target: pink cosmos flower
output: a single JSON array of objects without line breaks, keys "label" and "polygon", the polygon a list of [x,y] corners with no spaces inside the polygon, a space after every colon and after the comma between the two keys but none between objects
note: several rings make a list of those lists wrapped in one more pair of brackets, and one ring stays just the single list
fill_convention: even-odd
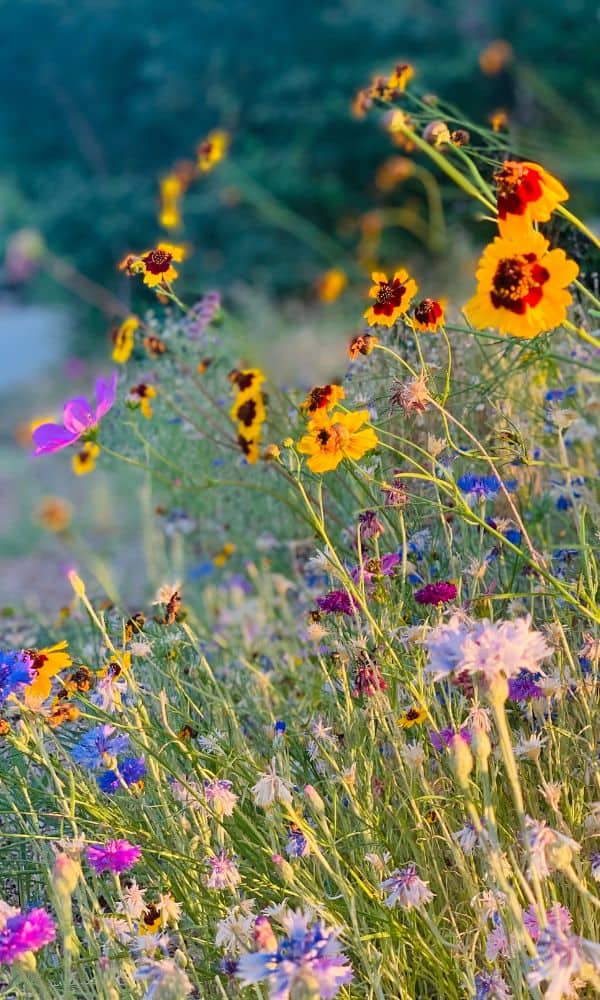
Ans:
[{"label": "pink cosmos flower", "polygon": [[42,908],[36,908],[24,913],[15,913],[7,919],[0,931],[0,964],[11,964],[24,954],[37,951],[55,939],[56,929],[54,919]]},{"label": "pink cosmos flower", "polygon": [[88,847],[86,852],[88,862],[97,874],[108,871],[119,874],[131,868],[137,861],[141,855],[141,847],[124,839],[119,840],[109,840],[105,845],[93,844]]},{"label": "pink cosmos flower", "polygon": [[36,445],[34,456],[51,453],[73,444],[99,423],[100,419],[115,405],[117,374],[115,371],[109,379],[99,378],[96,383],[96,407],[94,411],[85,397],[76,397],[65,404],[63,411],[63,425],[51,423],[43,424],[34,430],[32,436]]}]

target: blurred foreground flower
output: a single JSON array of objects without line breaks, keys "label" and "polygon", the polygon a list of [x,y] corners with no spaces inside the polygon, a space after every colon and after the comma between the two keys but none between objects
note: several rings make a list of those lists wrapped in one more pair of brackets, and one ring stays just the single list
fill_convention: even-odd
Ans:
[{"label": "blurred foreground flower", "polygon": [[34,455],[51,453],[73,444],[96,427],[101,417],[109,411],[115,403],[117,376],[114,372],[108,381],[100,377],[96,383],[96,395],[97,405],[93,412],[86,398],[78,397],[65,403],[63,414],[63,426],[52,423],[42,424],[33,431],[32,437],[36,446]]}]

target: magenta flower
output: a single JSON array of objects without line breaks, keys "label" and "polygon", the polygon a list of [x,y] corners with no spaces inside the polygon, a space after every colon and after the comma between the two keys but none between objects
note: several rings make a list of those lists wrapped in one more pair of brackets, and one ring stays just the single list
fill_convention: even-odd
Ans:
[{"label": "magenta flower", "polygon": [[435,606],[446,603],[455,599],[457,595],[457,589],[455,585],[448,581],[439,581],[441,582],[428,584],[419,590],[415,592],[415,599],[419,604]]},{"label": "magenta flower", "polygon": [[0,931],[0,964],[11,964],[23,955],[30,952],[35,952],[54,940],[56,932],[54,920],[43,908],[36,908],[24,913],[17,913],[7,919]]},{"label": "magenta flower", "polygon": [[97,425],[100,420],[113,406],[116,396],[117,373],[116,372],[107,380],[99,378],[96,383],[96,407],[94,412],[85,397],[77,397],[67,402],[63,410],[63,425],[51,423],[42,424],[33,431],[32,437],[36,446],[34,456],[51,453],[73,444]]},{"label": "magenta flower", "polygon": [[88,862],[97,874],[108,871],[119,874],[131,868],[137,861],[141,855],[141,847],[123,839],[121,840],[109,840],[105,845],[93,844],[88,847],[86,852]]},{"label": "magenta flower", "polygon": [[322,597],[317,598],[317,605],[319,610],[324,613],[342,613],[348,615],[352,615],[357,613],[357,609],[350,595],[344,590],[335,590],[330,592]]}]

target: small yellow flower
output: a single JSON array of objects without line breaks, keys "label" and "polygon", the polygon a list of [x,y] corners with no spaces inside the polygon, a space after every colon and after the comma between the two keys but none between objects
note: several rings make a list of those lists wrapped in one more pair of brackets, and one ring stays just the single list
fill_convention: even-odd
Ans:
[{"label": "small yellow flower", "polygon": [[427,710],[422,706],[417,705],[406,710],[398,720],[399,726],[406,729],[410,728],[425,721],[428,717]]},{"label": "small yellow flower", "polygon": [[225,156],[229,147],[230,141],[230,136],[225,130],[213,130],[208,135],[197,147],[197,164],[198,170],[202,173],[210,172]]},{"label": "small yellow flower", "polygon": [[36,518],[39,523],[45,530],[58,534],[68,529],[71,521],[73,510],[72,504],[67,500],[61,497],[55,496],[46,496],[39,503],[36,513]]},{"label": "small yellow flower", "polygon": [[116,363],[124,364],[128,361],[132,353],[135,339],[134,335],[140,324],[138,318],[134,316],[129,316],[124,321],[113,333],[113,347],[112,358]]},{"label": "small yellow flower", "polygon": [[496,39],[491,42],[480,52],[479,59],[479,64],[482,72],[488,76],[495,76],[511,61],[513,54],[513,49],[509,42],[503,39]]},{"label": "small yellow flower", "polygon": [[493,132],[497,133],[502,131],[508,127],[509,121],[508,114],[505,109],[496,109],[488,115],[488,121],[491,126]]},{"label": "small yellow flower", "polygon": [[389,327],[393,326],[399,317],[407,311],[411,300],[417,292],[417,284],[403,268],[394,273],[393,279],[389,280],[386,273],[376,272],[371,275],[373,283],[368,295],[375,300],[375,304],[365,311],[364,316],[370,326],[379,325]]},{"label": "small yellow flower", "polygon": [[321,410],[308,424],[308,432],[298,443],[298,451],[309,456],[307,463],[309,469],[317,474],[333,470],[346,458],[357,461],[367,452],[377,446],[378,441],[374,428],[361,426],[369,421],[369,413],[367,409],[350,413],[335,411],[328,415]]},{"label": "small yellow flower", "polygon": [[232,556],[236,549],[235,545],[232,543],[225,543],[221,551],[213,557],[213,563],[215,567],[220,567],[224,566],[231,556]]},{"label": "small yellow flower", "polygon": [[316,288],[318,297],[321,302],[329,304],[337,300],[343,291],[347,284],[347,277],[344,271],[338,268],[332,268],[321,275],[317,282]]},{"label": "small yellow flower", "polygon": [[498,237],[486,248],[480,260],[476,275],[478,283],[477,292],[464,309],[467,319],[476,329],[494,328],[500,332],[522,338],[530,339],[543,332],[553,330],[564,322],[572,298],[566,287],[577,277],[579,269],[575,262],[567,258],[562,249],[550,249],[550,244],[540,233],[531,229],[522,239],[514,240]]},{"label": "small yellow flower", "polygon": [[327,411],[336,406],[339,401],[345,398],[345,392],[342,386],[335,384],[330,384],[323,386],[317,386],[310,391],[307,397],[301,405],[301,409],[305,410],[312,414],[321,409]]},{"label": "small yellow flower", "polygon": [[72,459],[72,468],[74,473],[79,476],[87,474],[91,472],[95,469],[96,461],[101,449],[95,442],[89,441],[84,443],[79,451],[75,453]]},{"label": "small yellow flower", "polygon": [[127,398],[129,403],[134,406],[139,406],[141,412],[145,419],[149,419],[153,416],[153,411],[151,401],[157,395],[155,387],[146,383],[141,383],[131,388]]},{"label": "small yellow flower", "polygon": [[160,225],[167,229],[172,229],[178,227],[181,223],[181,216],[179,208],[179,203],[182,195],[185,189],[182,181],[178,174],[174,173],[170,173],[160,180],[160,206],[159,221]]},{"label": "small yellow flower", "polygon": [[394,71],[389,78],[387,82],[388,87],[393,90],[403,92],[408,84],[415,74],[414,67],[410,64],[397,64]]}]

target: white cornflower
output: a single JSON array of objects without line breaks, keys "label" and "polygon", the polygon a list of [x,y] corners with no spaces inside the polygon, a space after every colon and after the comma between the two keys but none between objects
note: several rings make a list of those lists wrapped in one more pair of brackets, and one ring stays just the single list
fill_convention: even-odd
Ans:
[{"label": "white cornflower", "polygon": [[167,604],[172,600],[174,596],[181,593],[182,584],[181,581],[177,581],[171,584],[167,583],[160,586],[157,591],[154,599],[152,603],[153,605],[162,604]]},{"label": "white cornflower", "polygon": [[146,657],[152,652],[152,648],[147,642],[141,641],[134,641],[129,644],[129,650],[132,656],[139,657]]},{"label": "white cornflower", "polygon": [[519,758],[525,757],[533,761],[538,761],[542,750],[547,741],[547,737],[535,733],[527,738],[524,733],[520,733],[519,738],[514,748],[515,755]]},{"label": "white cornflower", "polygon": [[141,889],[134,879],[127,889],[123,892],[123,902],[117,907],[120,911],[125,913],[133,919],[139,919],[147,908],[147,905],[144,899],[145,889]]},{"label": "white cornflower", "polygon": [[565,869],[571,864],[574,854],[580,851],[581,845],[569,837],[548,827],[544,820],[538,821],[526,816],[526,827],[529,844],[530,860],[530,872],[535,871],[539,878],[546,878],[552,871]]},{"label": "white cornflower", "polygon": [[231,817],[238,799],[237,795],[231,791],[232,787],[232,782],[225,779],[216,779],[212,781],[205,780],[204,785],[204,792],[207,803],[218,817]]},{"label": "white cornflower", "polygon": [[169,892],[160,894],[156,906],[157,909],[160,913],[161,919],[161,923],[163,927],[170,923],[177,925],[181,917],[182,909],[182,905],[174,899]]},{"label": "white cornflower", "polygon": [[384,904],[389,907],[397,905],[404,909],[419,908],[432,900],[434,896],[428,886],[419,876],[416,871],[415,863],[410,863],[402,869],[394,869],[389,878],[380,883],[381,889],[390,892]]},{"label": "white cornflower", "polygon": [[422,746],[416,742],[409,742],[400,747],[400,754],[405,763],[409,768],[416,769],[422,766],[425,761],[426,756]]},{"label": "white cornflower", "polygon": [[252,793],[255,805],[264,808],[270,806],[273,802],[278,801],[284,804],[291,805],[292,801],[291,786],[290,782],[277,775],[275,768],[275,760],[272,760],[269,772],[263,773],[256,784],[252,787]]},{"label": "white cornflower", "polygon": [[218,948],[222,948],[232,955],[240,954],[250,949],[252,942],[252,933],[256,916],[246,907],[242,904],[231,909],[224,918],[218,921],[215,943]]}]

